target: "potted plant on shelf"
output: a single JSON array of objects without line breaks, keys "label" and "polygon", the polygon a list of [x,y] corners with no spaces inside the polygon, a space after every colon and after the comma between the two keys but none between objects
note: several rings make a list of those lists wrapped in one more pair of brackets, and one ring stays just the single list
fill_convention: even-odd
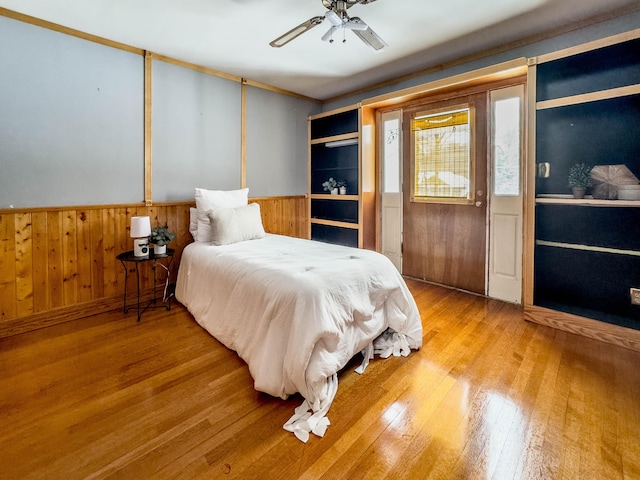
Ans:
[{"label": "potted plant on shelf", "polygon": [[175,233],[169,232],[168,225],[165,224],[164,226],[158,226],[153,228],[150,235],[149,240],[153,245],[155,255],[162,255],[166,254],[166,245],[172,241],[175,237]]},{"label": "potted plant on shelf", "polygon": [[338,189],[338,182],[334,179],[331,176],[327,181],[322,184],[325,191],[329,191],[332,195],[337,195],[339,190]]},{"label": "potted plant on shelf", "polygon": [[591,186],[592,182],[591,175],[592,166],[585,163],[576,163],[571,167],[568,178],[569,187],[571,187],[574,198],[583,198],[587,188]]}]

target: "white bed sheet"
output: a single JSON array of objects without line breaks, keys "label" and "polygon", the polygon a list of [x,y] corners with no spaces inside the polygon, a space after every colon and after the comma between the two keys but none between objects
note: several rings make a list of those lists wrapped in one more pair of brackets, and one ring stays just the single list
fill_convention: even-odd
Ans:
[{"label": "white bed sheet", "polygon": [[198,243],[189,244],[183,252],[176,285],[176,299],[186,306],[200,325],[227,347],[234,350],[247,363],[257,390],[282,398],[298,392],[305,398],[313,412],[327,410],[337,387],[336,373],[356,354],[370,347],[375,339],[389,328],[394,330],[395,351],[420,348],[422,340],[422,326],[417,306],[403,279],[389,260],[381,254],[367,250],[344,247],[278,235],[267,235],[265,238],[221,246]]}]

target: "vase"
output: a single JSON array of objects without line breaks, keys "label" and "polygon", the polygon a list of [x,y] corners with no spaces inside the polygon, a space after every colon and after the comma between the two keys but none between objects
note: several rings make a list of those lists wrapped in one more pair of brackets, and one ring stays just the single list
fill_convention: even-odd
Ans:
[{"label": "vase", "polygon": [[572,187],[573,198],[580,199],[584,198],[585,192],[586,192],[586,188],[582,187]]},{"label": "vase", "polygon": [[331,195],[338,195],[339,191],[337,187],[335,188],[334,188],[330,191]]},{"label": "vase", "polygon": [[340,186],[339,189],[339,194],[342,195],[346,195],[346,186]]},{"label": "vase", "polygon": [[154,255],[165,255],[166,253],[166,245],[164,245],[160,246],[155,244],[153,245]]}]

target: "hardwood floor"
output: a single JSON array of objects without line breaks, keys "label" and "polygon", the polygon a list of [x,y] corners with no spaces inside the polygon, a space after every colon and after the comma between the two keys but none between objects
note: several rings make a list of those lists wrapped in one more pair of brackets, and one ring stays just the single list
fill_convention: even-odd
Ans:
[{"label": "hardwood floor", "polygon": [[166,479],[232,478],[249,479],[640,479],[640,353],[524,321],[519,307],[439,287],[408,280],[423,317],[424,347],[407,358],[375,359],[361,377],[352,371],[361,359],[355,359],[340,375],[338,394],[328,414],[332,424],[322,439],[313,436],[306,445],[281,428],[301,400],[297,396],[284,401],[254,391],[245,363],[200,328],[182,307],[146,312],[138,325],[134,314],[116,311],[0,340],[0,479],[82,479],[87,478]]}]

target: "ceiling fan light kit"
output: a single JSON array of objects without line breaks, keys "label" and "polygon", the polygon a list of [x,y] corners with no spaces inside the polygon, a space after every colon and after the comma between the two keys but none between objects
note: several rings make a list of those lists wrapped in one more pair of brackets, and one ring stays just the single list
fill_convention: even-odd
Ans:
[{"label": "ceiling fan light kit", "polygon": [[350,30],[367,45],[377,52],[382,50],[389,45],[383,40],[359,17],[349,17],[347,13],[347,9],[356,4],[366,4],[374,2],[376,0],[322,0],[323,6],[328,9],[324,16],[315,16],[295,27],[271,42],[270,45],[276,48],[282,47],[299,36],[322,22],[326,19],[331,23],[331,27],[321,38],[322,41],[333,43],[333,34],[343,31],[343,42],[347,42],[345,36],[347,30]]}]

